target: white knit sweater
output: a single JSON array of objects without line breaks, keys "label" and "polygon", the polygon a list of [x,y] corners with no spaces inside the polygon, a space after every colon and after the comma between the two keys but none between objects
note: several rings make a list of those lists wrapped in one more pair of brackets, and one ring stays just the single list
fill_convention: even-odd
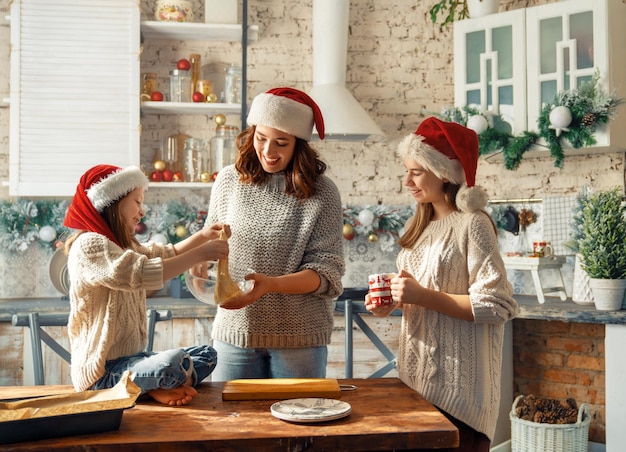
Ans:
[{"label": "white knit sweater", "polygon": [[300,294],[268,293],[247,307],[236,310],[218,309],[212,332],[213,338],[240,347],[295,348],[319,346],[329,344],[333,325],[333,301],[342,291],[341,279],[344,272],[344,261],[342,243],[342,209],[339,193],[334,183],[327,177],[321,176],[316,184],[317,194],[303,202],[285,193],[285,177],[283,173],[272,175],[268,183],[260,186],[244,184],[239,181],[239,175],[232,165],[221,170],[212,190],[207,223],[222,222],[230,224],[232,235],[229,239],[229,269],[234,280],[241,280],[246,273],[254,272],[275,276],[289,274],[305,269],[312,269],[319,274],[322,283],[314,293]]},{"label": "white knit sweater", "polygon": [[146,290],[157,290],[163,287],[163,273],[162,258],[173,256],[174,252],[172,245],[163,246],[157,243],[142,245],[137,251],[124,250],[100,234],[87,232],[80,235],[72,245],[68,258],[68,269],[70,277],[70,310],[68,329],[71,351],[71,378],[76,391],[85,391],[104,375],[104,367],[107,360],[133,355],[144,350],[147,344]]},{"label": "white knit sweater", "polygon": [[423,287],[452,294],[469,294],[474,317],[474,322],[454,318],[414,304],[404,304],[398,365],[400,378],[432,403],[492,439],[495,432],[500,400],[500,384],[504,323],[517,315],[517,308],[498,247],[497,239],[490,220],[483,211],[471,214],[456,212],[439,221],[430,222],[412,250],[402,249],[397,258],[397,267],[411,273]]}]

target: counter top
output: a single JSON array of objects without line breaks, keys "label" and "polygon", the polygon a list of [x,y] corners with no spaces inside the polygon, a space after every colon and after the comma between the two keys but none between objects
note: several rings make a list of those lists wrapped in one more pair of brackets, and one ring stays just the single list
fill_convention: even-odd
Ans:
[{"label": "counter top", "polygon": [[[614,311],[597,311],[594,305],[580,305],[573,302],[569,298],[565,301],[561,301],[559,297],[546,297],[545,303],[540,304],[534,295],[514,295],[519,305],[519,313],[517,318],[526,319],[547,320],[569,322],[606,324],[626,324],[626,310]],[[65,296],[56,298],[20,299],[0,299],[0,322],[11,322],[13,314],[30,312],[47,313],[69,313],[69,301]],[[215,315],[216,307],[204,304],[193,298],[185,298],[181,299],[163,296],[148,298],[148,308],[160,310],[170,310],[173,318],[188,318],[211,317]],[[343,309],[337,309],[335,315],[343,315]]]},{"label": "counter top", "polygon": [[565,301],[561,301],[559,297],[546,297],[545,304],[539,304],[535,296],[514,295],[514,298],[518,301],[519,311],[517,318],[524,319],[549,320],[554,321],[607,324],[626,324],[626,310],[614,311],[597,311],[594,305],[582,305],[575,303],[569,298]]}]

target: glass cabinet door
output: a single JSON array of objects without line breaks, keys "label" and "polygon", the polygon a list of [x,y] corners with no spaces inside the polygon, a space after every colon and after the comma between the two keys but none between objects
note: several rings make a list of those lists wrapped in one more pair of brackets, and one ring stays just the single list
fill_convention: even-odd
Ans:
[{"label": "glass cabinet door", "polygon": [[470,106],[478,108],[482,113],[490,113],[502,116],[510,128],[509,132],[515,133],[524,130],[526,125],[526,110],[525,106],[526,90],[525,53],[525,13],[523,9],[489,16],[489,21],[477,19],[455,22],[455,106]]},{"label": "glass cabinet door", "polygon": [[572,90],[580,87],[582,83],[592,80],[597,67],[603,76],[601,68],[605,67],[603,54],[606,50],[606,38],[608,31],[600,29],[606,12],[605,1],[572,0],[527,9],[528,89],[528,122],[536,130],[536,123],[542,107],[547,103],[552,103],[559,92]]}]

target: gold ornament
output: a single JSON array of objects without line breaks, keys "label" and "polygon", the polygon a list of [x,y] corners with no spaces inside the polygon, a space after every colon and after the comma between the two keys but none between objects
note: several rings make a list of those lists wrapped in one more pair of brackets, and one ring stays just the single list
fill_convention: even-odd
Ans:
[{"label": "gold ornament", "polygon": [[166,164],[164,161],[160,160],[156,160],[153,165],[154,165],[154,169],[157,171],[162,171],[166,169]]},{"label": "gold ornament", "polygon": [[367,239],[370,243],[374,243],[378,241],[379,239],[378,235],[375,233],[373,232],[369,234]]},{"label": "gold ornament", "polygon": [[212,92],[206,95],[206,97],[205,102],[209,103],[213,103],[217,102],[217,97],[215,93]]},{"label": "gold ornament", "polygon": [[211,173],[207,172],[203,172],[200,174],[200,178],[201,182],[211,182],[212,178],[211,177]]},{"label": "gold ornament", "polygon": [[175,235],[179,238],[184,238],[186,235],[187,237],[188,232],[187,228],[183,225],[178,225],[175,229]]},{"label": "gold ornament", "polygon": [[226,120],[226,116],[220,113],[215,115],[214,120],[216,124],[216,125],[220,126],[225,124],[227,119]]}]

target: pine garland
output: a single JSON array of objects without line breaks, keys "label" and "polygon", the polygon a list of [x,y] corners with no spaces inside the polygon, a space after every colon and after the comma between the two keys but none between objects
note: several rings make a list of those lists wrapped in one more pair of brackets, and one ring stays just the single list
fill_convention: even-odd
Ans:
[{"label": "pine garland", "polygon": [[[519,166],[525,153],[538,144],[539,139],[543,139],[553,159],[555,167],[562,168],[564,163],[563,139],[576,149],[596,145],[595,133],[598,125],[609,123],[614,115],[617,107],[623,103],[623,99],[616,98],[614,94],[608,94],[598,89],[599,74],[597,70],[591,81],[585,82],[577,89],[557,93],[552,103],[547,104],[542,108],[537,122],[538,132],[530,131],[523,131],[517,136],[513,136],[504,126],[505,122],[501,116],[492,114],[485,116],[490,124],[488,128],[479,135],[479,155],[487,155],[502,151],[505,169],[516,170]],[[460,108],[444,108],[438,117],[467,126],[468,117],[483,114],[475,107],[464,106]],[[572,121],[566,128],[558,131],[551,127],[550,114],[554,108],[561,106],[567,107],[571,113]]]},{"label": "pine garland", "polygon": [[[344,224],[350,224],[354,229],[356,234],[368,235],[372,233],[379,234],[389,234],[397,237],[407,221],[414,213],[414,209],[410,207],[391,207],[383,205],[377,205],[373,206],[369,205],[364,207],[346,206],[343,209]],[[369,210],[374,215],[371,224],[363,224],[359,219],[359,214],[364,210]]]},{"label": "pine garland", "polygon": [[[62,225],[68,205],[65,201],[51,200],[37,200],[19,199],[15,201],[4,200],[0,201],[0,247],[11,252],[25,252],[34,242],[45,248],[55,249],[59,242],[70,231]],[[41,228],[46,226],[52,227],[56,233],[56,238],[51,241],[42,240],[39,235]]]}]

